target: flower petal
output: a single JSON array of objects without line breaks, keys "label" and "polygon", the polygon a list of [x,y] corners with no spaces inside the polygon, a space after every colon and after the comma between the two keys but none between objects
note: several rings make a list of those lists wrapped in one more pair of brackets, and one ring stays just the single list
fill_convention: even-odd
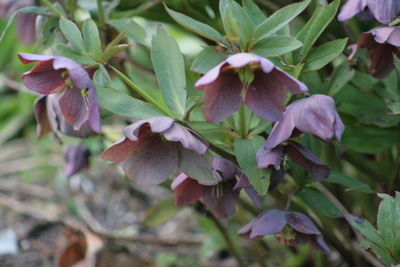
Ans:
[{"label": "flower petal", "polygon": [[243,237],[247,237],[251,239],[262,236],[267,235],[275,234],[281,232],[287,223],[286,212],[284,211],[274,209],[272,210],[265,211],[258,216],[251,222],[243,227],[239,230],[238,234]]},{"label": "flower petal", "polygon": [[195,84],[195,88],[201,90],[203,90],[205,86],[215,81],[218,77],[220,73],[221,69],[226,62],[224,61],[210,70],[198,80]]},{"label": "flower petal", "polygon": [[229,179],[234,178],[238,171],[235,165],[230,161],[222,158],[216,157],[214,157],[213,160],[213,169],[217,171],[221,174],[221,177],[225,179]]},{"label": "flower petal", "polygon": [[88,120],[89,115],[88,104],[83,97],[80,89],[73,87],[75,88],[68,88],[62,95],[59,100],[60,105],[62,113],[67,122],[73,126],[74,130],[79,130],[84,123]]},{"label": "flower petal", "polygon": [[90,152],[86,146],[82,145],[72,145],[74,146],[69,146],[65,148],[63,152],[65,168],[65,172],[68,178],[76,174],[82,170],[89,167],[89,160]]},{"label": "flower petal", "polygon": [[293,117],[293,116],[289,111],[288,109],[287,109],[282,120],[275,123],[270,134],[269,135],[265,144],[262,148],[264,150],[270,150],[285,141],[291,136],[293,131],[295,128],[295,123]]},{"label": "flower petal", "polygon": [[204,188],[204,192],[202,200],[206,206],[216,217],[223,218],[228,218],[234,215],[236,202],[239,196],[239,192],[234,190],[233,191],[234,184],[230,182],[222,182],[214,186],[208,186]]},{"label": "flower petal", "polygon": [[283,147],[279,145],[274,148],[270,150],[267,150],[262,147],[257,151],[256,157],[258,168],[267,168],[271,165],[276,166],[274,167],[279,167],[281,163],[281,159],[283,152]]},{"label": "flower petal", "polygon": [[180,142],[184,148],[192,150],[198,153],[199,154],[204,154],[207,150],[207,146],[196,137],[186,128],[176,123],[173,123],[168,129],[163,132],[164,137],[168,140],[171,141]]},{"label": "flower petal", "polygon": [[54,61],[53,62],[53,66],[55,70],[62,70],[60,71],[67,70],[68,72],[68,77],[71,81],[73,85],[79,89],[88,89],[91,85],[92,82],[89,76],[89,75],[81,65],[72,60],[68,58],[62,57],[55,57]]},{"label": "flower petal", "polygon": [[154,117],[149,119],[139,120],[137,121],[126,128],[125,127],[124,133],[126,137],[133,141],[137,141],[139,138],[140,131],[142,126],[146,124],[148,124],[150,127],[151,132],[156,133],[161,133],[167,130],[167,129],[171,127],[174,121],[172,118],[166,117]]},{"label": "flower petal", "polygon": [[365,0],[348,0],[344,5],[341,10],[338,16],[338,20],[341,21],[345,21],[351,18],[357,14],[361,12],[365,9],[367,5],[367,1]]},{"label": "flower petal", "polygon": [[134,142],[129,139],[125,137],[120,140],[112,145],[103,152],[100,156],[100,158],[110,161],[115,162],[122,162],[128,159],[129,155],[129,154],[133,149],[135,145],[135,142]]},{"label": "flower petal", "polygon": [[288,88],[291,93],[295,94],[299,94],[308,92],[308,89],[306,85],[286,72],[281,69],[277,67],[276,66],[272,73],[273,76],[280,81],[280,82],[283,86],[284,87]]},{"label": "flower petal", "polygon": [[318,229],[314,222],[307,216],[299,212],[288,211],[286,214],[287,222],[292,228],[301,233],[306,234],[321,235],[321,233]]},{"label": "flower petal", "polygon": [[384,24],[388,24],[393,20],[395,19],[397,14],[399,11],[398,6],[399,8],[399,5],[398,0],[384,0],[386,1],[378,0],[366,0],[369,9],[377,20],[381,23]]},{"label": "flower petal", "polygon": [[197,183],[197,181],[190,178],[183,173],[182,173],[176,177],[173,182],[171,186],[175,192],[176,205],[178,206],[182,206],[187,205],[193,203],[197,201],[203,196],[204,186]]},{"label": "flower petal", "polygon": [[101,124],[100,113],[99,104],[98,104],[96,92],[93,84],[90,85],[88,92],[88,113],[89,111],[88,118],[88,122],[92,130],[96,132],[100,132],[101,130]]},{"label": "flower petal", "polygon": [[47,109],[46,104],[47,96],[42,96],[38,98],[37,98],[34,104],[34,110],[35,116],[37,123],[37,137],[40,138],[44,136],[49,132],[51,131],[51,127],[47,113]]}]

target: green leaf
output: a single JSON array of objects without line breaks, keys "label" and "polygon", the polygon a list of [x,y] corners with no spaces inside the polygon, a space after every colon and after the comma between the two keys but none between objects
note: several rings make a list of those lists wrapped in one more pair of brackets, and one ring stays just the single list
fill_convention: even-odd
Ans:
[{"label": "green leaf", "polygon": [[61,56],[69,58],[81,64],[88,65],[97,64],[97,62],[92,59],[88,57],[83,55],[74,49],[69,46],[68,46],[65,44],[58,44],[56,47],[56,52]]},{"label": "green leaf", "polygon": [[335,0],[326,7],[318,6],[311,18],[301,30],[297,35],[296,38],[303,43],[303,47],[297,54],[297,58],[301,60],[301,58],[306,58],[311,48],[318,38],[330,23],[334,19],[340,4],[340,0]]},{"label": "green leaf", "polygon": [[208,25],[201,22],[195,20],[185,15],[178,12],[172,10],[165,6],[166,9],[169,14],[177,23],[191,31],[192,31],[206,38],[222,43],[226,45],[227,43],[220,33]]},{"label": "green leaf", "polygon": [[265,15],[259,8],[252,0],[243,0],[243,2],[242,4],[244,12],[246,12],[248,16],[251,20],[255,27],[256,26],[257,26],[265,21],[267,17]]},{"label": "green leaf", "polygon": [[385,265],[386,266],[394,266],[399,261],[394,260],[387,251],[383,248],[372,242],[363,242],[362,245],[363,248],[372,250],[373,253],[377,255],[377,256]]},{"label": "green leaf", "polygon": [[223,52],[219,52],[215,50],[215,47],[206,47],[196,56],[192,63],[191,68],[192,71],[204,74],[216,66],[223,61],[226,57],[226,56]]},{"label": "green leaf", "polygon": [[324,182],[339,184],[344,186],[347,187],[346,191],[357,191],[367,193],[375,193],[375,191],[371,189],[368,185],[363,183],[358,180],[336,171],[332,171],[327,179],[324,180]]},{"label": "green leaf", "polygon": [[253,24],[251,20],[247,14],[242,8],[241,6],[234,1],[230,0],[228,0],[228,7],[231,12],[232,16],[231,20],[228,21],[228,23],[233,23],[237,24],[237,26],[239,33],[240,41],[242,45],[243,48],[246,48],[248,43],[252,40],[254,33],[255,29]]},{"label": "green leaf", "polygon": [[387,105],[388,107],[391,111],[393,115],[400,115],[400,102],[397,102],[393,103],[388,103]]},{"label": "green leaf", "polygon": [[256,136],[251,139],[236,139],[234,144],[234,148],[237,159],[241,168],[248,178],[251,184],[256,191],[261,195],[266,195],[269,186],[270,178],[270,172],[265,169],[257,169],[256,154],[258,150],[265,142],[264,138],[260,136]]},{"label": "green leaf", "polygon": [[328,42],[315,48],[311,50],[305,61],[306,64],[303,70],[306,71],[313,71],[318,70],[328,64],[339,56],[343,51],[347,43],[348,38],[343,38],[345,39],[340,39]]},{"label": "green leaf", "polygon": [[275,36],[271,37],[267,37],[262,39],[256,43],[253,49],[254,53],[264,57],[270,57],[279,56],[285,54],[289,52],[297,49],[302,46],[302,43],[292,37],[282,36]]},{"label": "green leaf", "polygon": [[325,195],[318,190],[314,188],[310,187],[307,187],[294,194],[298,197],[312,209],[320,213],[321,214],[326,216],[335,218],[342,217],[342,213],[340,211],[329,199],[325,197]]},{"label": "green leaf", "polygon": [[395,199],[389,195],[385,194],[378,194],[379,197],[382,198],[378,211],[377,220],[377,227],[381,237],[384,241],[386,246],[392,254],[394,259],[400,259],[400,193],[397,192]]},{"label": "green leaf", "polygon": [[292,20],[302,12],[309,4],[311,0],[306,0],[301,2],[288,5],[276,11],[261,24],[257,27],[255,32],[255,36],[257,40],[263,37],[271,36],[271,35],[284,27]]},{"label": "green leaf", "polygon": [[170,198],[170,199],[163,200],[155,204],[149,209],[147,211],[142,222],[143,222],[145,226],[150,227],[155,227],[165,223],[166,222],[176,215],[181,209],[182,208],[177,206],[176,207],[174,198]]},{"label": "green leaf", "polygon": [[97,59],[100,59],[102,52],[101,42],[98,29],[96,24],[95,23],[92,19],[88,19],[83,22],[82,29],[83,39],[86,49],[90,55]]},{"label": "green leaf", "polygon": [[362,218],[356,218],[352,220],[352,225],[359,230],[361,234],[380,247],[384,249],[385,245],[384,241],[375,228],[370,222]]},{"label": "green leaf", "polygon": [[0,42],[2,42],[10,27],[13,23],[15,21],[16,17],[18,14],[29,13],[34,13],[44,15],[48,15],[47,9],[43,7],[29,6],[27,7],[26,7],[19,9],[12,14],[9,18],[5,27],[0,37]]},{"label": "green leaf", "polygon": [[196,180],[201,184],[208,185],[213,185],[217,183],[216,179],[212,176],[212,168],[213,156],[209,153],[201,155],[194,151],[183,148],[179,151],[180,158],[180,162],[179,166],[180,170],[188,176]]},{"label": "green leaf", "polygon": [[185,89],[186,85],[185,67],[183,57],[175,40],[171,37],[161,27],[157,30],[157,34],[152,39],[151,57],[153,65],[160,87],[162,95],[169,108],[181,118],[183,118],[185,112],[186,96],[187,94]]},{"label": "green leaf", "polygon": [[39,37],[36,44],[35,51],[39,51],[40,52],[47,49],[48,48],[54,43],[58,31],[57,30],[59,27],[59,22],[58,18],[48,18],[45,22],[40,28],[38,32],[39,32]]},{"label": "green leaf", "polygon": [[343,61],[342,64],[341,64],[334,69],[332,76],[330,80],[329,91],[329,96],[333,96],[340,92],[341,89],[351,80],[352,80],[355,74],[355,70],[352,68],[350,68],[348,61]]},{"label": "green leaf", "polygon": [[65,37],[79,52],[84,53],[86,52],[85,45],[80,31],[76,25],[76,24],[69,20],[64,17],[60,17],[60,28],[62,32]]},{"label": "green leaf", "polygon": [[115,19],[107,21],[107,23],[116,29],[121,33],[122,32],[126,30],[128,30],[127,36],[137,42],[145,45],[146,43],[146,38],[147,34],[145,30],[137,23],[131,19]]}]

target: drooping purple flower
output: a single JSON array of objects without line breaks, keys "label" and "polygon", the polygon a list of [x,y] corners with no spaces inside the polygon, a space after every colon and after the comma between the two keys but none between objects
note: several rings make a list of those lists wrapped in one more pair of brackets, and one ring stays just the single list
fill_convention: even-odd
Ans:
[{"label": "drooping purple flower", "polygon": [[[208,147],[186,128],[175,122],[172,118],[166,117],[155,117],[150,119],[140,120],[127,127],[124,132],[125,137],[111,146],[102,153],[100,157],[113,162],[120,162],[123,169],[127,176],[140,185],[155,185],[163,182],[176,171],[177,167],[183,163],[185,157],[190,157],[187,153],[192,152],[197,155],[201,155],[205,154]],[[203,182],[206,184],[215,184],[216,181]]]},{"label": "drooping purple flower", "polygon": [[262,149],[266,150],[270,150],[287,140],[293,135],[297,135],[302,132],[311,133],[319,137],[324,140],[328,140],[336,136],[337,140],[341,141],[341,136],[345,128],[345,127],[336,111],[334,100],[329,96],[317,94],[297,101],[290,104],[284,114],[283,119],[275,124],[266,142]]},{"label": "drooping purple flower", "polygon": [[383,24],[388,24],[395,19],[397,15],[400,11],[400,0],[348,0],[341,10],[338,16],[338,21],[345,21],[362,12],[366,12],[370,13],[374,16],[376,20]]},{"label": "drooping purple flower", "polygon": [[265,211],[239,230],[238,234],[243,237],[252,239],[256,238],[260,238],[265,235],[274,235],[278,241],[285,245],[294,246],[306,244],[310,244],[312,248],[321,251],[330,255],[330,250],[324,241],[322,234],[312,220],[307,216],[299,212],[278,210],[276,209],[271,210]]},{"label": "drooping purple flower", "polygon": [[[187,205],[195,202],[201,199],[207,208],[217,217],[227,218],[232,216],[235,212],[235,206],[239,196],[240,189],[245,189],[250,198],[251,198],[257,207],[261,207],[261,202],[257,193],[252,187],[247,179],[236,167],[232,162],[221,158],[213,158],[213,173],[216,180],[218,180],[218,184],[214,185],[201,185],[195,180],[183,173],[179,174],[174,180],[171,186],[175,193],[176,205],[181,206]],[[239,175],[241,176],[237,183],[234,178]]]},{"label": "drooping purple flower", "polygon": [[[269,166],[273,166],[280,171],[282,168],[281,163],[283,155],[288,155],[295,163],[299,165],[305,169],[310,173],[311,177],[318,181],[322,180],[328,177],[330,173],[330,168],[308,149],[302,145],[296,142],[292,141],[288,141],[283,144],[276,147],[270,150],[266,150],[261,147],[257,153],[257,162],[259,168],[268,168]],[[283,178],[283,175],[276,175],[275,177],[271,177],[271,181],[270,188],[271,190],[280,183]]]},{"label": "drooping purple flower", "polygon": [[373,29],[368,32],[362,33],[358,39],[357,43],[349,46],[353,51],[351,55],[349,56],[349,60],[354,60],[355,55],[359,48],[367,48],[367,56],[370,60],[370,64],[367,71],[375,77],[381,79],[385,78],[394,68],[394,58],[393,54],[396,54],[400,45],[400,27],[389,26],[387,27],[378,27]]},{"label": "drooping purple flower", "polygon": [[70,177],[89,167],[89,160],[90,152],[86,146],[82,145],[73,145],[66,148],[65,148],[63,152],[65,169],[65,174],[69,177]]},{"label": "drooping purple flower", "polygon": [[53,94],[54,95],[47,95],[39,97],[35,102],[34,106],[34,110],[35,116],[37,123],[37,137],[40,138],[46,135],[51,131],[57,140],[59,139],[57,133],[60,132],[68,136],[75,137],[83,138],[91,136],[97,134],[91,128],[87,121],[82,125],[78,131],[74,130],[72,126],[66,122],[61,110],[57,95]]},{"label": "drooping purple flower", "polygon": [[205,91],[204,102],[205,118],[207,122],[220,122],[240,108],[244,101],[254,113],[263,119],[271,121],[277,121],[281,119],[282,115],[285,110],[284,103],[286,96],[286,88],[295,94],[305,93],[308,89],[304,84],[276,66],[269,60],[253,54],[245,53],[239,53],[230,56],[223,62],[212,69],[196,82],[196,88]]},{"label": "drooping purple flower", "polygon": [[60,109],[67,123],[73,126],[74,130],[79,130],[87,121],[93,131],[100,132],[101,127],[99,109],[94,84],[90,77],[89,72],[81,65],[68,58],[21,53],[17,54],[24,64],[35,62],[40,62],[30,70],[23,74],[22,79],[27,87],[31,90],[40,94],[45,95],[56,94],[59,98]]}]

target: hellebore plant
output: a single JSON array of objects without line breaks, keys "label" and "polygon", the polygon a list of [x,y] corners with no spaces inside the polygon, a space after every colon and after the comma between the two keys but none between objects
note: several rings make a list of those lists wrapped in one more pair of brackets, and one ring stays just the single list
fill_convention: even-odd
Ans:
[{"label": "hellebore plant", "polygon": [[65,173],[67,177],[71,177],[85,169],[89,169],[89,160],[90,152],[88,148],[84,145],[73,145],[66,147],[63,152],[64,158],[64,165]]}]

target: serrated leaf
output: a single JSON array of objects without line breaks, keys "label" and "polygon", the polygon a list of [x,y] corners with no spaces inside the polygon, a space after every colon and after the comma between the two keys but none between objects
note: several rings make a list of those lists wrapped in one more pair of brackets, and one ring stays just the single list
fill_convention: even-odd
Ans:
[{"label": "serrated leaf", "polygon": [[311,50],[305,61],[305,66],[303,70],[306,71],[313,71],[318,70],[328,64],[339,56],[343,51],[347,43],[348,38],[343,38],[345,39],[340,39],[325,43]]},{"label": "serrated leaf", "polygon": [[327,179],[324,180],[324,182],[339,184],[344,186],[347,187],[346,191],[357,191],[367,193],[375,193],[375,191],[371,189],[368,185],[363,183],[358,180],[336,171],[332,171]]},{"label": "serrated leaf", "polygon": [[248,178],[251,184],[256,191],[261,195],[266,195],[269,186],[270,178],[270,172],[265,169],[257,169],[256,154],[258,150],[265,142],[264,138],[260,136],[256,136],[251,139],[236,139],[234,145],[234,149],[239,165]]},{"label": "serrated leaf", "polygon": [[98,29],[96,24],[95,23],[92,19],[88,19],[83,22],[82,29],[83,39],[86,49],[90,55],[97,59],[100,59],[102,52],[101,42]]},{"label": "serrated leaf", "polygon": [[276,11],[261,24],[257,27],[255,33],[255,37],[257,40],[266,37],[270,36],[284,27],[292,20],[300,14],[309,4],[311,0],[306,0],[301,2],[288,5]]},{"label": "serrated leaf", "polygon": [[80,31],[76,25],[76,24],[69,20],[64,17],[60,17],[60,28],[63,34],[68,41],[73,45],[75,49],[82,53],[85,53],[86,51],[85,45]]},{"label": "serrated leaf", "polygon": [[172,10],[165,6],[166,9],[168,13],[177,23],[191,31],[192,31],[206,38],[225,44],[227,44],[227,43],[219,32],[214,29],[208,25],[193,19],[185,15],[178,12]]},{"label": "serrated leaf", "polygon": [[155,204],[149,209],[147,211],[142,221],[147,227],[155,227],[160,225],[171,219],[173,217],[180,211],[181,207],[176,206],[175,204],[175,200],[172,198],[164,200],[163,200]]},{"label": "serrated leaf", "polygon": [[226,55],[222,52],[217,52],[214,47],[206,47],[197,55],[193,61],[191,66],[191,70],[199,73],[204,74],[223,61],[226,57]]},{"label": "serrated leaf", "polygon": [[326,216],[335,218],[342,217],[342,214],[338,208],[322,193],[318,190],[314,188],[308,187],[307,187],[294,194],[298,197],[312,209],[320,213],[321,214]]},{"label": "serrated leaf", "polygon": [[275,36],[271,37],[267,37],[262,39],[256,43],[253,49],[254,53],[264,57],[273,57],[282,55],[297,49],[302,46],[302,43],[292,37],[282,36]]},{"label": "serrated leaf", "polygon": [[151,57],[156,76],[159,83],[162,95],[166,103],[171,110],[181,118],[183,118],[185,111],[186,97],[187,93],[185,88],[186,86],[186,81],[184,61],[178,45],[175,40],[171,37],[160,27],[152,40]]}]

